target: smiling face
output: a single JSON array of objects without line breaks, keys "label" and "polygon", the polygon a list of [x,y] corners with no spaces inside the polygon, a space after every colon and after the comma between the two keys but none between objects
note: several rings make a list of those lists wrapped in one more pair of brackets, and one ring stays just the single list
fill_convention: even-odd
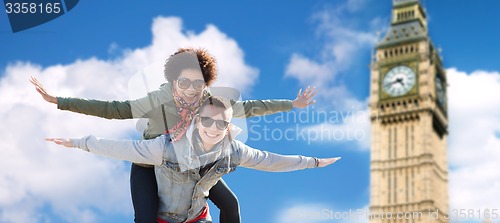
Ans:
[{"label": "smiling face", "polygon": [[229,128],[226,124],[230,122],[232,117],[232,109],[226,109],[221,107],[217,107],[213,105],[208,105],[200,109],[199,116],[197,120],[196,126],[206,151],[211,150],[215,144],[219,142],[228,134]]},{"label": "smiling face", "polygon": [[[174,89],[177,95],[181,97],[187,103],[191,104],[201,99],[203,95],[203,91],[207,88],[203,78],[202,74],[200,70],[190,69],[184,69],[180,74],[177,80],[174,81]],[[202,82],[202,89],[199,89],[201,84]]]}]

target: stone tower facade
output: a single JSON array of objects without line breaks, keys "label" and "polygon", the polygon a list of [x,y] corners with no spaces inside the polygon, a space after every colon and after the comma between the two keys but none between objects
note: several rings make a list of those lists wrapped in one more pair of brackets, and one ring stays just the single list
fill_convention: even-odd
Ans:
[{"label": "stone tower facade", "polygon": [[[371,73],[370,90],[371,132],[371,175],[370,214],[386,214],[384,218],[370,218],[371,223],[407,223],[448,222],[448,175],[447,152],[448,121],[447,112],[447,79],[438,50],[433,46],[428,34],[426,14],[425,10],[418,0],[393,0],[392,19],[391,26],[384,37],[377,43],[373,60],[370,66]],[[387,220],[389,212],[392,218]]]}]

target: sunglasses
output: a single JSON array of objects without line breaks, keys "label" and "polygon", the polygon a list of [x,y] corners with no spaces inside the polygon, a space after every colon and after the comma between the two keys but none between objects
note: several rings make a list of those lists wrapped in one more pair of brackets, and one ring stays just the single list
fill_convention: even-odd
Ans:
[{"label": "sunglasses", "polygon": [[215,121],[217,129],[222,130],[224,130],[228,128],[229,122],[228,122],[224,120],[215,120],[209,117],[200,117],[201,121],[201,123],[204,127],[208,127],[207,128],[212,126]]},{"label": "sunglasses", "polygon": [[177,86],[182,89],[187,89],[192,85],[195,90],[200,91],[205,87],[205,83],[204,80],[196,80],[192,81],[187,78],[181,78],[177,79]]}]

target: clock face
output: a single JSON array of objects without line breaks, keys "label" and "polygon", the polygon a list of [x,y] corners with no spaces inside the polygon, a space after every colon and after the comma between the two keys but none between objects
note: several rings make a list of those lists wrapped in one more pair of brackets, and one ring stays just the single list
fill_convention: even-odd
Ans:
[{"label": "clock face", "polygon": [[436,78],[435,82],[436,90],[436,94],[438,102],[441,106],[444,106],[445,102],[445,90],[441,78],[437,77]]},{"label": "clock face", "polygon": [[387,72],[383,80],[382,87],[385,92],[391,96],[395,97],[405,95],[409,91],[410,91],[415,84],[416,80],[416,76],[412,69],[406,66],[396,66]]}]

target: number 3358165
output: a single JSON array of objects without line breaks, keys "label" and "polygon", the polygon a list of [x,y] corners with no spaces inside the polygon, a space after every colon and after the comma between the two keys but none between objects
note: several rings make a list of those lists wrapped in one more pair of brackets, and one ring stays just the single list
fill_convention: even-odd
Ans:
[{"label": "number 3358165", "polygon": [[54,3],[30,3],[25,2],[21,3],[5,3],[6,13],[9,14],[13,13],[17,14],[21,14],[19,13],[25,14],[29,13],[33,14],[38,13],[49,13],[47,14],[53,13],[57,14],[61,12],[61,3],[58,2]]}]

